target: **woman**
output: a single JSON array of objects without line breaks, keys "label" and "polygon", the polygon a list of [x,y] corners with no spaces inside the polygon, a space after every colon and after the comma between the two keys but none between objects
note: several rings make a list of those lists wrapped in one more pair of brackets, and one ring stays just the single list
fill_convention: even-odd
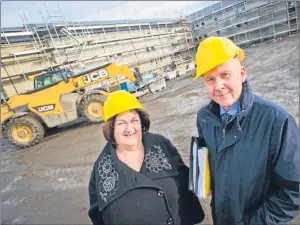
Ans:
[{"label": "woman", "polygon": [[204,219],[204,213],[198,199],[192,192],[188,190],[188,177],[189,169],[184,163],[176,148],[171,143],[168,139],[160,135],[148,132],[150,125],[149,115],[142,111],[143,107],[136,97],[125,91],[116,91],[109,96],[104,105],[104,122],[103,133],[108,142],[95,163],[91,176],[89,187],[90,206],[89,215],[94,225],[131,224],[176,224],[189,225],[199,223]]}]

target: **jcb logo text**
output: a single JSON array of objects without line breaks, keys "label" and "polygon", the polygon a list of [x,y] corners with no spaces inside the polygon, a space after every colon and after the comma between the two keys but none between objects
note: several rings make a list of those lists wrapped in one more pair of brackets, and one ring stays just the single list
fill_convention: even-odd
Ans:
[{"label": "jcb logo text", "polygon": [[102,70],[95,73],[91,74],[88,74],[88,75],[84,77],[84,83],[87,84],[94,81],[98,80],[106,76],[108,76],[108,74],[106,70]]},{"label": "jcb logo text", "polygon": [[52,105],[46,105],[34,107],[34,109],[35,109],[40,112],[44,112],[51,111],[55,109],[55,104],[50,104]]}]

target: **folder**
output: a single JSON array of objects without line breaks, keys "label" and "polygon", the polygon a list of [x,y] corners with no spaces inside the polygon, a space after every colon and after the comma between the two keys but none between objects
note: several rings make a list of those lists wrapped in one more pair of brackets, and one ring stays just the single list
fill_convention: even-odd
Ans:
[{"label": "folder", "polygon": [[210,172],[209,165],[208,152],[208,148],[204,146],[199,145],[200,142],[198,137],[192,137],[191,139],[190,152],[190,162],[189,183],[189,190],[193,191],[199,198],[205,198],[209,196],[210,194],[211,187]]}]

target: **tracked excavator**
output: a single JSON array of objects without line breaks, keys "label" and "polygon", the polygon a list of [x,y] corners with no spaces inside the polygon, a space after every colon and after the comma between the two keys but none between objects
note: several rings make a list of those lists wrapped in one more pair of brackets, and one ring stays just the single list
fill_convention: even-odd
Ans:
[{"label": "tracked excavator", "polygon": [[2,129],[4,136],[12,143],[23,148],[33,146],[39,143],[44,137],[47,130],[75,120],[82,116],[87,118],[90,122],[99,123],[103,121],[103,105],[106,98],[110,93],[109,88],[111,81],[115,81],[123,77],[136,84],[140,87],[144,87],[142,76],[138,68],[130,69],[127,64],[118,65],[114,62],[76,74],[67,69],[58,69],[51,71],[46,71],[32,76],[34,89],[18,95],[10,97],[7,99],[2,99],[1,110],[1,117]]}]

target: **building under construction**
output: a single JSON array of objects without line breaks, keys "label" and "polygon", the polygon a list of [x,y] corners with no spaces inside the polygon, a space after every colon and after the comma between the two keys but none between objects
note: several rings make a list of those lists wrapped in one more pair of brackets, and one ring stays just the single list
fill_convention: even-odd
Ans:
[{"label": "building under construction", "polygon": [[114,61],[119,64],[125,63],[132,67],[138,67],[143,74],[147,74],[161,70],[175,60],[193,57],[200,41],[210,36],[226,36],[239,45],[248,45],[270,39],[275,39],[279,37],[299,33],[299,1],[274,1],[268,0],[266,1],[227,1],[219,2],[189,15],[186,19],[172,20],[140,20],[93,22],[66,22],[61,11],[61,16],[51,16],[49,12],[44,24],[30,24],[23,15],[24,27],[2,28],[1,37],[1,93],[11,96],[33,88],[32,83],[27,76],[58,67],[70,67],[75,73]]},{"label": "building under construction", "polygon": [[279,37],[298,33],[299,29],[299,1],[278,1],[266,0],[264,1],[224,1],[213,4],[188,16],[188,19],[191,25],[193,40],[196,47],[204,38],[211,36],[224,36],[229,38],[239,45],[247,45],[271,39],[275,39]]},{"label": "building under construction", "polygon": [[58,67],[62,68],[68,67],[76,73],[111,62],[115,62],[119,64],[127,63],[130,67],[138,67],[143,74],[151,73],[158,70],[162,70],[174,60],[186,58],[190,58],[190,52],[194,47],[190,31],[189,24],[184,20],[141,20],[119,21],[91,22],[66,22],[61,19],[53,19],[49,14],[48,22],[43,24],[29,24],[23,16],[24,26],[15,28],[2,28],[1,37],[1,78],[2,84],[1,89],[1,93],[9,96],[17,94],[33,88],[32,83],[28,78],[30,75]]}]

